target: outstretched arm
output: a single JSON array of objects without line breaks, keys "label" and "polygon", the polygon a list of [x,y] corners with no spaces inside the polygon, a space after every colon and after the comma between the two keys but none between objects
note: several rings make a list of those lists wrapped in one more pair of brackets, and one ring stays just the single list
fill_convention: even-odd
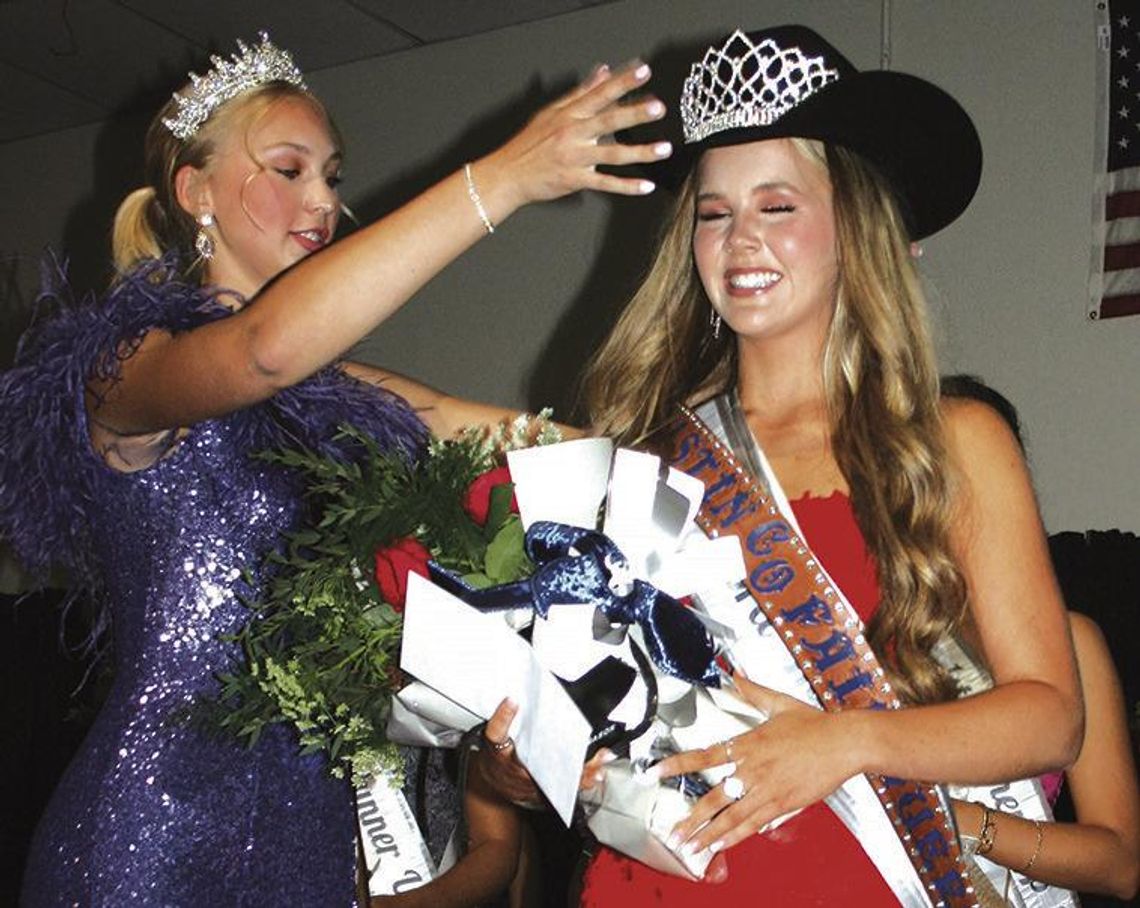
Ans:
[{"label": "outstretched arm", "polygon": [[[302,379],[337,358],[389,316],[444,267],[486,233],[469,195],[462,170],[448,177],[390,215],[319,252],[278,277],[236,315],[175,336],[154,329],[123,365],[120,380],[92,388],[89,406],[97,424],[116,436],[137,436],[187,425],[251,405]],[[618,165],[656,160],[669,152],[654,145],[629,146],[598,141],[605,135],[659,118],[665,110],[655,98],[622,105],[622,97],[647,82],[648,67],[637,65],[614,75],[602,67],[583,84],[538,113],[516,137],[472,166],[486,212],[498,224],[523,205],[586,189],[637,195],[651,189],[643,180],[600,174],[597,164]]]},{"label": "outstretched arm", "polygon": [[[347,373],[360,380],[388,390],[406,399],[435,436],[439,438],[450,438],[463,429],[472,426],[498,426],[515,419],[521,413],[516,410],[453,396],[418,381],[373,365],[355,362],[346,362],[343,367]],[[565,440],[581,437],[585,434],[583,430],[564,424],[556,424]]]},{"label": "outstretched arm", "polygon": [[[1081,891],[1101,893],[1125,900],[1134,898],[1140,885],[1140,797],[1121,687],[1104,638],[1096,624],[1085,616],[1072,612],[1071,622],[1086,708],[1086,732],[1080,756],[1066,774],[1076,812],[1076,823],[1047,823],[1040,826],[1010,814],[995,813],[995,831],[992,850],[985,855],[990,860],[1041,881]],[[954,802],[959,827],[966,833],[977,833],[982,826],[981,808],[974,803]]]}]

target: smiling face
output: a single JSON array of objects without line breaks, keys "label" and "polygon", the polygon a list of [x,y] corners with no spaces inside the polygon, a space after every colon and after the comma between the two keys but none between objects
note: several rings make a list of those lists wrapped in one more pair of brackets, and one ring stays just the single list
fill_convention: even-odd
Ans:
[{"label": "smiling face", "polygon": [[709,149],[703,156],[697,173],[697,195],[693,247],[696,268],[711,304],[741,341],[785,337],[794,331],[821,348],[834,307],[838,277],[838,258],[831,186],[825,167],[799,150],[790,139],[777,139]]},{"label": "smiling face", "polygon": [[186,191],[179,195],[184,207],[194,216],[209,211],[216,222],[208,231],[215,244],[215,256],[207,263],[206,282],[239,292],[248,299],[277,274],[331,241],[341,207],[336,190],[342,156],[324,116],[313,104],[301,97],[286,97],[276,101],[251,120],[238,115],[221,133],[206,169],[185,175]]}]

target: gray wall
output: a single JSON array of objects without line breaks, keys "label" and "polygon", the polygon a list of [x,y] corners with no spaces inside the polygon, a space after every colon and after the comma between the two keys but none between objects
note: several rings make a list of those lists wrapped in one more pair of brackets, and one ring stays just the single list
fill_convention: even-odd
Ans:
[{"label": "gray wall", "polygon": [[[959,222],[926,243],[922,266],[932,291],[945,371],[975,371],[1007,394],[1021,409],[1048,529],[1140,528],[1140,399],[1134,374],[1140,364],[1140,316],[1092,324],[1084,317],[1093,173],[1095,39],[1092,2],[1040,0],[1029,17],[1021,4],[974,0],[893,0],[889,29],[893,68],[926,76],[956,95],[976,119],[987,155],[983,183],[973,206]],[[644,54],[661,74],[675,67],[683,52],[730,29],[801,20],[834,40],[861,68],[878,66],[882,17],[879,0],[771,0],[763,5],[729,0],[627,0],[558,18],[311,74],[310,82],[333,108],[350,144],[346,199],[369,219],[504,138],[542,99],[567,86],[598,61],[620,62]],[[457,392],[509,404],[555,403],[565,416],[575,371],[642,270],[662,200],[583,197],[520,213],[431,284],[416,301],[361,345],[359,355]],[[75,253],[80,276],[97,275],[113,201],[135,182],[141,125],[118,122],[0,146],[3,212],[0,222],[0,283],[7,322],[30,293],[34,258],[47,242]]]}]

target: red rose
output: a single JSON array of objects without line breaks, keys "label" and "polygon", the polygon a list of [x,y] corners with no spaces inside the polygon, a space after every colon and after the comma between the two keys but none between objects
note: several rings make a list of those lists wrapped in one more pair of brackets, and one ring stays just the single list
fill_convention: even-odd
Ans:
[{"label": "red rose", "polygon": [[428,563],[431,553],[420,543],[409,536],[395,541],[391,546],[378,548],[375,553],[375,578],[382,598],[393,607],[397,613],[402,613],[405,605],[408,573],[412,570],[425,578],[429,577]]},{"label": "red rose", "polygon": [[[485,525],[488,515],[492,489],[498,486],[512,483],[508,466],[501,466],[488,471],[480,475],[471,483],[464,498],[463,507],[469,516],[480,526]],[[512,494],[509,510],[518,514],[518,507],[516,497]]]}]

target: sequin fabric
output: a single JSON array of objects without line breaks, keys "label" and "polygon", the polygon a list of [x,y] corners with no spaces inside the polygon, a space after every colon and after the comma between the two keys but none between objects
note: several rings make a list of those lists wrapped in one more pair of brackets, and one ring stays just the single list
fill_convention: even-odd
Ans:
[{"label": "sequin fabric", "polygon": [[[53,352],[39,344],[42,363],[22,352],[24,363],[0,380],[0,416],[24,422],[0,431],[6,442],[16,431],[39,432],[40,457],[58,456],[66,488],[53,497],[39,465],[12,461],[13,451],[36,453],[26,445],[6,448],[0,478],[7,504],[21,475],[36,501],[14,505],[0,517],[0,531],[34,562],[46,539],[72,538],[89,548],[82,556],[61,551],[59,560],[89,567],[94,587],[110,609],[116,677],[107,700],[35,832],[21,902],[27,906],[97,905],[228,906],[254,905],[345,906],[354,904],[355,847],[352,790],[329,776],[323,757],[299,757],[295,735],[276,727],[250,750],[227,738],[209,736],[179,718],[196,697],[214,690],[215,678],[239,653],[219,636],[236,631],[249,616],[238,595],[249,592],[241,572],[257,566],[283,529],[296,522],[302,505],[295,479],[279,467],[248,456],[252,451],[314,432],[329,437],[338,417],[351,416],[413,452],[422,440],[422,427],[405,405],[340,377],[324,375],[287,392],[290,397],[195,426],[157,464],[133,474],[113,472],[87,446],[81,385],[59,378],[68,370],[85,375],[92,361]],[[106,337],[132,337],[131,321],[150,305],[151,324],[171,323],[152,301],[124,300]],[[75,327],[67,350],[85,351],[87,326]],[[184,299],[211,318],[224,317],[190,294]],[[64,531],[53,525],[68,518],[82,526]],[[26,511],[39,507],[41,534]]]}]

